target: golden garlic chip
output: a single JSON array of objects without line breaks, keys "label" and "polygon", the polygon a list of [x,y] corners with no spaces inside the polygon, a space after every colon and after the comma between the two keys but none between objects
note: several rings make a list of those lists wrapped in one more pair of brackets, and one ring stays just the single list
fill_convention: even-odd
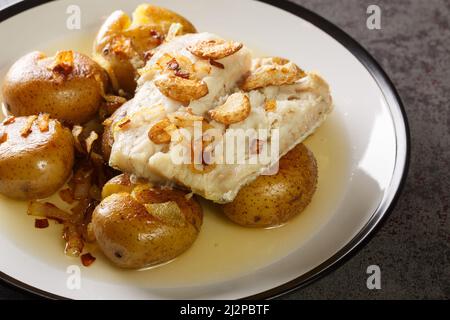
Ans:
[{"label": "golden garlic chip", "polygon": [[192,54],[201,58],[206,59],[218,60],[229,56],[235,53],[240,50],[244,45],[241,43],[216,39],[206,40],[200,41],[192,45],[187,48]]},{"label": "golden garlic chip", "polygon": [[250,101],[247,95],[240,92],[230,95],[224,104],[210,111],[209,112],[211,118],[218,122],[228,125],[242,121],[246,119],[250,113],[251,109]]},{"label": "golden garlic chip", "polygon": [[245,91],[249,91],[269,86],[280,86],[294,83],[298,80],[306,76],[306,73],[302,70],[294,63],[282,58],[274,57],[276,58],[263,59],[265,63],[259,66],[253,71],[249,75],[244,82],[241,87]]},{"label": "golden garlic chip", "polygon": [[206,83],[197,80],[187,79],[181,77],[175,76],[167,76],[156,80],[154,82],[157,88],[166,96],[177,101],[184,103],[188,103],[194,100],[198,100],[208,94],[208,88]]},{"label": "golden garlic chip", "polygon": [[171,124],[170,120],[168,118],[164,118],[152,126],[149,131],[148,134],[149,139],[155,143],[156,144],[165,144],[170,143],[171,139],[171,135],[166,130]]}]

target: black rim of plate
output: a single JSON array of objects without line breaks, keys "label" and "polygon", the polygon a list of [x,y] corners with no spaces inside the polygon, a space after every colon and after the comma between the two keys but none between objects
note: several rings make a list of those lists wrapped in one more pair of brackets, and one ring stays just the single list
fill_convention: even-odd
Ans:
[{"label": "black rim of plate", "polygon": [[[396,163],[394,173],[403,168],[398,184],[398,188],[394,190],[395,194],[390,203],[379,206],[367,223],[353,239],[339,251],[315,268],[293,280],[271,289],[243,299],[272,299],[297,289],[307,286],[337,268],[350,258],[369,241],[384,222],[393,209],[399,197],[404,186],[409,167],[410,151],[410,133],[406,113],[400,97],[392,82],[378,63],[360,44],[341,29],[317,14],[301,6],[285,0],[256,0],[292,13],[298,17],[311,23],[332,37],[340,43],[362,63],[373,77],[384,94],[390,108],[396,108],[401,111],[401,117],[394,119],[394,124],[403,123],[405,127],[406,146],[405,163]],[[37,6],[50,2],[55,0],[25,0],[0,10],[0,23],[20,13]],[[7,275],[0,271],[0,280],[14,287],[39,296],[52,299],[67,299],[62,297],[31,286]]]}]

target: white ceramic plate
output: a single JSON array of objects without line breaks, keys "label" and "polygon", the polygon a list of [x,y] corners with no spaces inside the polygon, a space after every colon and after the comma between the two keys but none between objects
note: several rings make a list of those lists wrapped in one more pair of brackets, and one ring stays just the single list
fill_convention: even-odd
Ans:
[{"label": "white ceramic plate", "polygon": [[[0,276],[4,280],[24,289],[44,296],[83,299],[152,299],[181,298],[194,299],[263,298],[272,297],[306,284],[322,275],[360,245],[374,230],[391,208],[406,174],[409,152],[409,141],[406,120],[398,95],[386,75],[364,49],[336,27],[314,14],[296,5],[276,1],[277,5],[248,0],[230,3],[226,0],[154,0],[154,4],[169,8],[185,16],[201,31],[208,31],[243,42],[260,54],[282,56],[293,60],[306,70],[316,70],[330,83],[336,109],[328,121],[307,143],[318,159],[320,176],[318,191],[310,207],[292,222],[275,230],[249,231],[226,222],[213,206],[205,205],[206,219],[199,240],[188,252],[169,264],[145,271],[122,271],[111,265],[100,256],[90,268],[81,268],[81,288],[73,290],[66,284],[73,272],[72,265],[81,266],[78,260],[65,257],[59,239],[61,230],[56,226],[43,230],[33,229],[33,219],[24,213],[26,204],[0,198]],[[52,54],[55,49],[73,49],[85,51],[105,17],[117,8],[130,12],[143,0],[122,1],[116,0],[91,1],[87,0],[62,0],[54,2],[25,1],[0,12],[0,38],[3,42],[0,68],[3,72],[20,56],[32,50],[42,50]],[[67,8],[76,4],[81,10],[81,30],[66,29]]]}]

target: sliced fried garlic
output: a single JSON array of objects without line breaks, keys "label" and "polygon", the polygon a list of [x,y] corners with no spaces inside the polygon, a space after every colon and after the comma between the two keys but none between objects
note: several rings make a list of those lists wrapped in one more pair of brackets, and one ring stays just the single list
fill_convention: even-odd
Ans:
[{"label": "sliced fried garlic", "polygon": [[32,127],[34,122],[38,117],[37,115],[28,116],[28,117],[26,121],[25,125],[21,130],[20,132],[22,137],[26,138],[32,131]]},{"label": "sliced fried garlic", "polygon": [[275,99],[269,99],[265,101],[265,111],[268,112],[275,112],[276,110],[277,103]]},{"label": "sliced fried garlic", "polygon": [[83,131],[83,127],[78,125],[74,125],[72,129],[72,134],[74,139],[74,143],[76,150],[82,154],[86,153],[85,152],[85,151],[81,144],[80,140],[80,136]]},{"label": "sliced fried garlic", "polygon": [[49,129],[50,115],[45,113],[46,114],[40,114],[38,120],[38,125],[41,132],[47,132]]},{"label": "sliced fried garlic", "polygon": [[181,112],[177,112],[173,113],[168,115],[168,116],[171,122],[172,123],[176,126],[180,128],[184,128],[193,127],[195,122],[202,122],[204,118],[201,116],[197,116],[189,113]]},{"label": "sliced fried garlic", "polygon": [[204,59],[208,59],[217,60],[222,59],[235,53],[240,50],[244,45],[241,43],[231,41],[227,41],[219,39],[212,39],[210,40],[206,40],[200,41],[192,45],[188,46],[188,50],[194,55]]},{"label": "sliced fried garlic", "polygon": [[173,40],[176,37],[182,34],[183,32],[183,26],[179,23],[172,23],[170,26],[170,27],[165,38],[165,42],[169,42]]},{"label": "sliced fried garlic", "polygon": [[235,123],[242,121],[246,119],[250,113],[251,109],[250,101],[247,95],[240,92],[238,92],[229,96],[224,104],[208,112],[212,119],[216,121],[227,125]]},{"label": "sliced fried garlic", "polygon": [[127,117],[122,118],[116,125],[115,128],[117,127],[119,130],[122,129],[126,128],[131,122],[131,119]]},{"label": "sliced fried garlic", "polygon": [[248,91],[269,86],[278,86],[291,84],[306,76],[306,73],[302,70],[294,63],[283,58],[276,57],[262,60],[265,62],[257,66],[245,80],[241,87],[244,91]]},{"label": "sliced fried garlic", "polygon": [[332,98],[330,94],[330,91],[328,83],[321,77],[318,75],[314,73],[308,73],[307,78],[308,76],[308,81],[302,82],[302,84],[297,88],[295,89],[296,93],[311,92],[312,92],[323,97],[327,103],[332,103]]},{"label": "sliced fried garlic", "polygon": [[198,78],[203,78],[207,76],[211,73],[211,64],[206,60],[200,60],[202,59],[198,60],[193,64],[193,71]]},{"label": "sliced fried garlic", "polygon": [[156,62],[156,63],[150,66],[146,66],[138,70],[138,73],[142,76],[145,74],[147,78],[151,79],[157,74],[165,74],[174,75],[182,78],[189,79],[193,79],[194,77],[195,70],[193,62],[188,58],[182,55],[174,56],[164,53]]},{"label": "sliced fried garlic", "polygon": [[166,68],[168,71],[173,72],[174,75],[187,79],[192,78],[192,76],[194,72],[194,67],[192,61],[188,58],[184,56],[177,56],[167,63]]},{"label": "sliced fried garlic", "polygon": [[154,82],[157,88],[166,96],[177,101],[184,103],[188,103],[194,100],[198,100],[208,94],[208,88],[206,84],[202,81],[187,79],[177,76],[170,75],[166,77],[162,77],[158,79]]},{"label": "sliced fried garlic", "polygon": [[15,116],[9,116],[3,120],[2,124],[6,126],[7,125],[11,124],[15,122],[16,118]]},{"label": "sliced fried garlic", "polygon": [[275,64],[280,65],[284,65],[289,63],[290,61],[288,59],[280,57],[269,57],[271,58],[262,59],[262,62],[266,62]]},{"label": "sliced fried garlic", "polygon": [[99,137],[97,133],[95,131],[91,131],[89,135],[85,140],[87,153],[90,154],[94,143]]},{"label": "sliced fried garlic", "polygon": [[165,144],[170,143],[171,139],[171,135],[168,132],[168,128],[172,125],[171,121],[167,118],[164,118],[152,126],[149,131],[148,134],[149,139],[156,144]]},{"label": "sliced fried garlic", "polygon": [[174,58],[173,56],[167,53],[165,53],[156,61],[155,65],[155,69],[156,68],[160,70],[164,70],[169,62]]}]

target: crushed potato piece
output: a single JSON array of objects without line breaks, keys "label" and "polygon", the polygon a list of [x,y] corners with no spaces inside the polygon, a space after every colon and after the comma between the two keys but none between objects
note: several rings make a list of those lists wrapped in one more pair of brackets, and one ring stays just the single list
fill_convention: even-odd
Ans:
[{"label": "crushed potato piece", "polygon": [[109,117],[110,116],[120,107],[125,103],[128,101],[123,97],[114,95],[104,94],[103,97],[106,101],[102,104],[102,108],[100,112],[103,113],[103,118]]},{"label": "crushed potato piece", "polygon": [[185,225],[186,219],[180,208],[177,203],[178,202],[172,201],[168,201],[161,203],[149,203],[144,205],[148,213],[154,216],[165,223],[174,226],[178,226],[180,227]]},{"label": "crushed potato piece", "polygon": [[152,38],[156,41],[156,45],[159,45],[164,41],[165,37],[165,36],[156,30],[150,30],[150,34]]},{"label": "crushed potato piece", "polygon": [[103,54],[106,55],[110,53],[111,52],[116,55],[121,57],[126,58],[132,55],[133,51],[130,39],[127,38],[123,36],[115,36],[111,44],[106,46],[103,51]]}]

